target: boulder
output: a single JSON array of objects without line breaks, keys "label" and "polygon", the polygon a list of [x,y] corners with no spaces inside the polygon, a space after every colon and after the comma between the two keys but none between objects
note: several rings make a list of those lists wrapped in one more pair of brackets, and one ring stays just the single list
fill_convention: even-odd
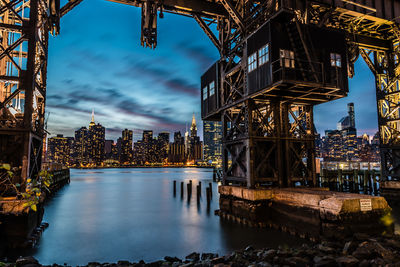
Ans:
[{"label": "boulder", "polygon": [[21,267],[26,265],[31,264],[39,265],[39,263],[34,257],[30,256],[26,257],[21,257],[16,260],[16,267]]},{"label": "boulder", "polygon": [[200,254],[195,252],[194,252],[190,254],[185,257],[185,259],[191,260],[194,261],[198,261],[200,258]]},{"label": "boulder", "polygon": [[359,260],[356,258],[352,256],[344,256],[337,258],[336,261],[337,262],[339,266],[347,267],[358,266]]},{"label": "boulder", "polygon": [[201,258],[201,260],[210,260],[214,258],[218,257],[218,254],[214,253],[202,253]]},{"label": "boulder", "polygon": [[164,257],[164,259],[165,261],[173,263],[174,262],[182,262],[182,260],[176,257],[173,257],[168,256]]}]

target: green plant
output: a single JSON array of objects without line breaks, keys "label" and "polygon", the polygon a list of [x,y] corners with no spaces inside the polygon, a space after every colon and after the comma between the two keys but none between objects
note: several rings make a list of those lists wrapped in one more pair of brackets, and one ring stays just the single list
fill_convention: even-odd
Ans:
[{"label": "green plant", "polygon": [[11,165],[7,164],[0,165],[0,169],[2,172],[0,178],[0,182],[3,186],[3,192],[12,188],[15,192],[17,196],[24,200],[24,207],[30,207],[30,210],[37,211],[37,204],[39,204],[42,194],[45,190],[50,192],[50,186],[53,181],[52,179],[53,175],[46,171],[40,171],[35,179],[27,178],[26,183],[25,190],[21,190],[21,185],[18,183],[13,183],[12,179],[15,173],[11,169]]}]

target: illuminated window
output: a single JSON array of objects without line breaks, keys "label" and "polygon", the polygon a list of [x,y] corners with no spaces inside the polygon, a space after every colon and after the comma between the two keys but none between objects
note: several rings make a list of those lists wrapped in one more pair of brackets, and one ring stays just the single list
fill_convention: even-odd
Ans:
[{"label": "illuminated window", "polygon": [[206,85],[203,89],[203,100],[206,100],[207,98],[207,89],[208,89]]},{"label": "illuminated window", "polygon": [[258,50],[258,66],[260,66],[268,62],[269,60],[269,46],[268,44],[262,47],[262,48]]},{"label": "illuminated window", "polygon": [[281,63],[282,66],[282,62],[284,67],[289,68],[293,68],[295,67],[294,52],[289,50],[285,50],[281,49],[280,51]]},{"label": "illuminated window", "polygon": [[340,67],[342,66],[341,61],[341,55],[336,53],[331,53],[330,56],[331,66],[336,67]]},{"label": "illuminated window", "polygon": [[214,95],[215,93],[215,85],[214,81],[209,84],[209,88],[210,96]]},{"label": "illuminated window", "polygon": [[256,69],[257,67],[257,53],[255,53],[251,54],[248,58],[248,72],[250,72]]}]

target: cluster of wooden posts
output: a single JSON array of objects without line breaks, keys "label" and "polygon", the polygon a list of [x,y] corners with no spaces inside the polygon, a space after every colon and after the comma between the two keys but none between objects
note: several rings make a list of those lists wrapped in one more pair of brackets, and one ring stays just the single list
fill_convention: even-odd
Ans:
[{"label": "cluster of wooden posts", "polygon": [[222,181],[222,174],[223,176],[222,169],[220,168],[213,168],[213,181],[215,182]]},{"label": "cluster of wooden posts", "polygon": [[380,171],[372,170],[359,170],[361,169],[348,170],[338,169],[334,170],[322,169],[319,178],[319,182],[321,187],[328,187],[332,191],[346,192],[357,193],[361,193],[375,195],[379,195],[379,183],[381,175]]},{"label": "cluster of wooden posts", "polygon": [[[208,187],[206,187],[206,194],[207,204],[209,207],[212,197],[212,183],[209,183]],[[199,183],[196,187],[196,194],[197,202],[199,203],[202,196],[202,183],[200,180]],[[192,190],[193,184],[192,180],[189,180],[189,183],[186,184],[187,190],[187,198],[188,202],[190,201],[192,194]],[[173,191],[174,197],[176,197],[177,189],[177,182],[175,179],[173,182]],[[184,196],[184,182],[182,181],[180,185],[181,200]]]}]

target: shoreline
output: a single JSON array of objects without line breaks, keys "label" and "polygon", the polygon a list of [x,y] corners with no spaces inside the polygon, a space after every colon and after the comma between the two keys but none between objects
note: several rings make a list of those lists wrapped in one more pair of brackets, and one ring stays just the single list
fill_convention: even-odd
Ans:
[{"label": "shoreline", "polygon": [[78,170],[85,169],[114,169],[122,168],[120,169],[129,168],[192,168],[209,169],[213,169],[216,167],[208,166],[119,166],[117,167],[69,167],[69,169],[80,169]]},{"label": "shoreline", "polygon": [[[365,234],[357,233],[350,239],[338,241],[332,240],[324,240],[320,242],[311,244],[303,244],[297,247],[280,247],[276,249],[270,248],[255,249],[250,246],[223,256],[213,253],[200,253],[194,252],[181,259],[174,256],[165,256],[164,259],[147,263],[142,260],[138,262],[130,262],[125,260],[121,260],[115,263],[107,263],[91,262],[81,266],[86,267],[134,267],[138,266],[149,267],[174,266],[175,267],[226,266],[261,266],[265,267],[274,266],[377,266],[400,266],[400,235],[384,236],[370,236]],[[39,267],[43,266],[62,267],[69,266],[68,264],[60,265],[56,264],[48,265],[41,265],[34,257],[28,257],[20,258],[11,263],[0,263],[1,267]]]}]

